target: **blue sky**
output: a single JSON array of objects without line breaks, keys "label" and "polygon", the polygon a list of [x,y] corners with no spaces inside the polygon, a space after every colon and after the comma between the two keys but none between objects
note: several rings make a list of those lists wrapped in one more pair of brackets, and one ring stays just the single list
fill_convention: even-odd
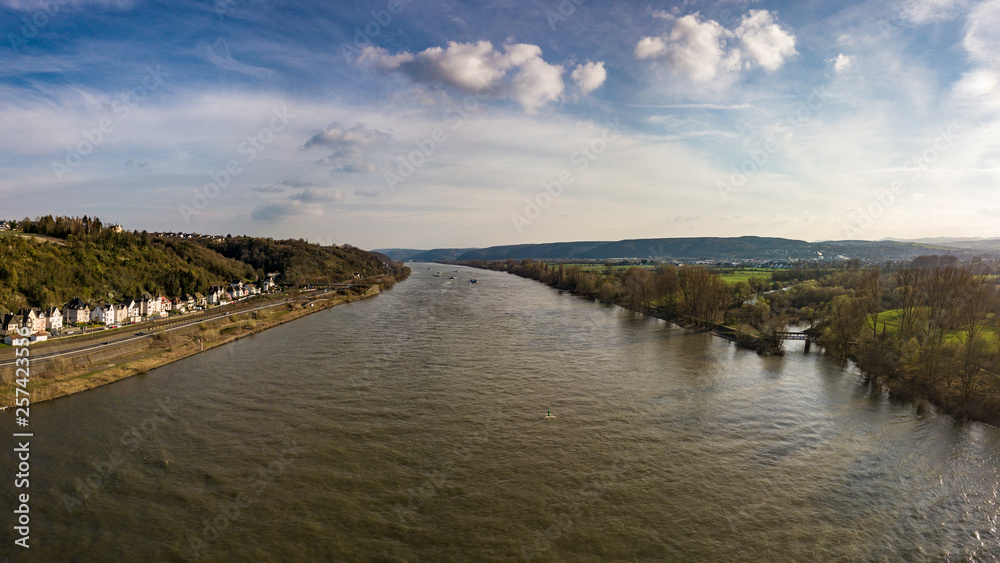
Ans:
[{"label": "blue sky", "polygon": [[251,234],[374,247],[441,247],[650,237],[763,235],[816,240],[1000,235],[1000,1],[916,0],[861,2],[609,2],[588,0],[463,2],[453,1],[290,2],[235,0],[154,2],[146,0],[0,0],[0,218],[47,214],[94,215],[137,229]]}]

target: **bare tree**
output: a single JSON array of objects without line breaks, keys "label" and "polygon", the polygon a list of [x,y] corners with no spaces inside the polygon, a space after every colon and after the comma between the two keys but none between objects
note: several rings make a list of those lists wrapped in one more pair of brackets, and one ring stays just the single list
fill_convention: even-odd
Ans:
[{"label": "bare tree", "polygon": [[881,299],[880,268],[874,267],[865,273],[861,278],[858,289],[858,300],[866,316],[867,325],[872,329],[873,338],[878,336],[878,317],[881,310]]}]

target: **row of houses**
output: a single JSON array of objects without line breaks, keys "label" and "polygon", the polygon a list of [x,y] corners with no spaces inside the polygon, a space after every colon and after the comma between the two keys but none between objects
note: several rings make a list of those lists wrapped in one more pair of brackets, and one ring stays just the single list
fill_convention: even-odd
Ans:
[{"label": "row of houses", "polygon": [[213,305],[222,305],[273,290],[275,284],[269,279],[259,285],[234,282],[225,286],[212,286],[206,295],[198,293],[172,298],[145,294],[138,299],[125,299],[117,303],[104,301],[90,304],[76,297],[62,308],[50,307],[46,309],[32,308],[22,308],[16,313],[10,313],[0,316],[0,337],[13,336],[24,327],[30,329],[33,339],[44,340],[52,333],[58,333],[65,326],[95,323],[107,326],[127,324],[164,317],[174,313],[185,313]]}]

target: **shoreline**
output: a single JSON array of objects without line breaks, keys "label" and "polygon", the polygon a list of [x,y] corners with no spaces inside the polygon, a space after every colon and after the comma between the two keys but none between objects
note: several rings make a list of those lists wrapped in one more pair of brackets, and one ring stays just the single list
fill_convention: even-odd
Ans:
[{"label": "shoreline", "polygon": [[[301,303],[290,302],[264,315],[259,312],[233,314],[224,318],[206,322],[172,333],[161,333],[143,343],[116,347],[109,351],[100,350],[72,358],[47,360],[31,366],[33,373],[28,388],[32,404],[66,397],[138,375],[269,329],[336,306],[377,296],[383,289],[382,284],[376,283],[363,294],[320,297]],[[12,384],[0,397],[0,405],[14,409],[15,390]]]},{"label": "shoreline", "polygon": [[[982,408],[970,409],[967,405],[955,404],[952,397],[938,389],[907,387],[906,382],[894,381],[885,381],[877,377],[867,377],[864,384],[874,392],[885,393],[890,401],[913,405],[918,416],[932,407],[937,414],[949,416],[957,423],[968,421],[976,422],[1000,428],[1000,417]],[[506,270],[493,270],[465,263],[459,263],[466,266],[493,271],[498,271],[533,280],[560,291],[566,291],[572,295],[594,301],[612,304],[629,311],[669,322],[683,329],[712,335],[734,343],[738,348],[753,351],[752,347],[743,346],[734,334],[727,334],[718,329],[726,325],[707,326],[683,321],[675,315],[666,314],[652,309],[640,310],[618,302],[608,302],[553,285],[529,276],[522,276]],[[857,365],[856,357],[851,356],[848,360]],[[818,354],[826,355],[824,351]]]}]

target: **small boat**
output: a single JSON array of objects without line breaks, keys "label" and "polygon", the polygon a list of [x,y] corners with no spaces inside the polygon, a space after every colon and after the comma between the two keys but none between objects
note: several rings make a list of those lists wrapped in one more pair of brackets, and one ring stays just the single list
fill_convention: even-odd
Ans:
[{"label": "small boat", "polygon": [[478,280],[476,278],[472,278],[470,281],[470,283],[474,284],[478,284]]}]

